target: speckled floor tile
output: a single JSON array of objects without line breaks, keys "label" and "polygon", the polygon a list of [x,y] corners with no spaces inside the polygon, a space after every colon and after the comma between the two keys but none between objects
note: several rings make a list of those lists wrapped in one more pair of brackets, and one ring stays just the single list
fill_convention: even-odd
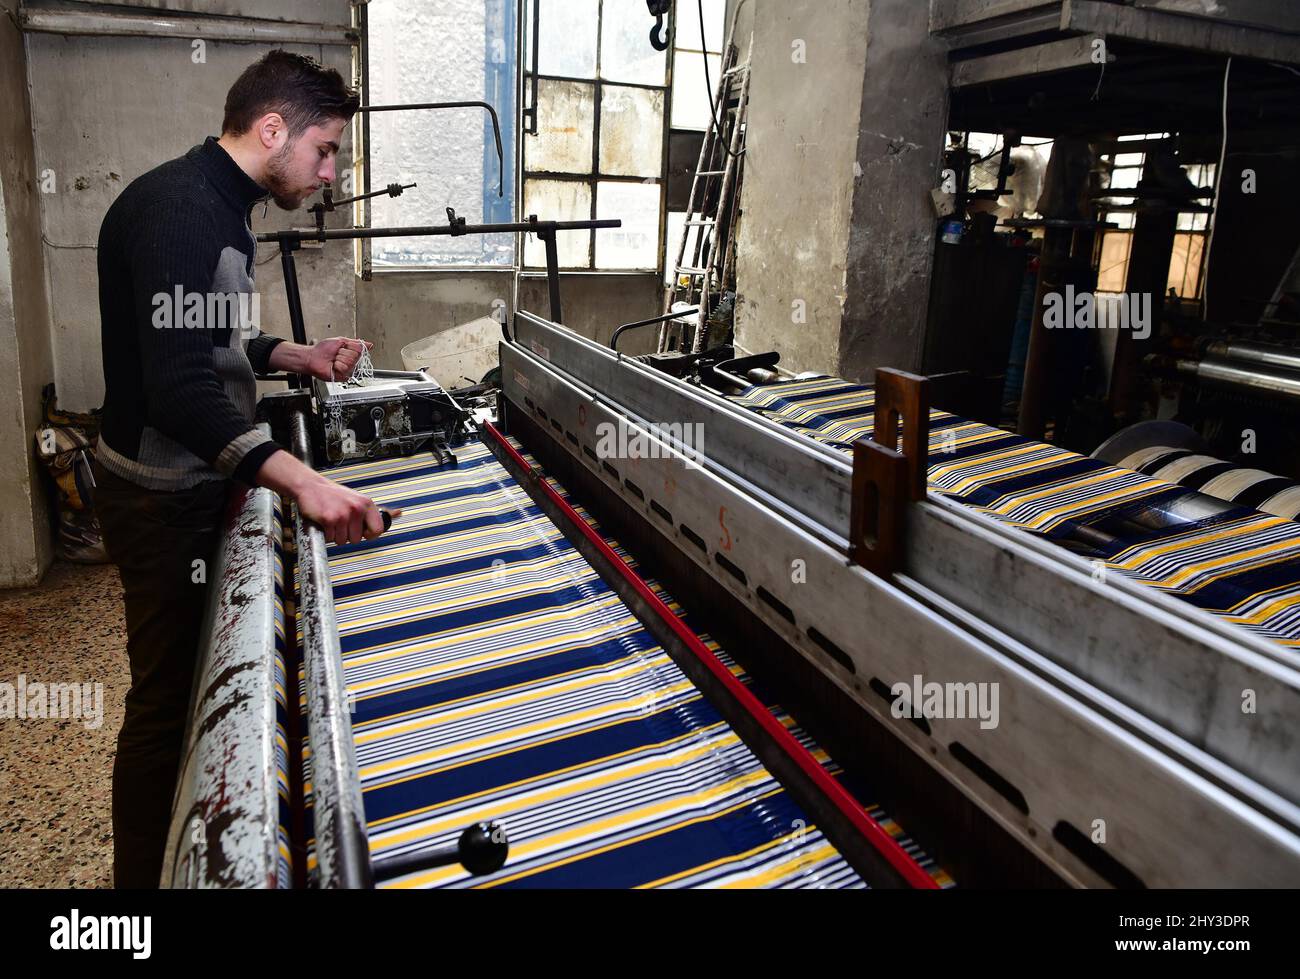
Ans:
[{"label": "speckled floor tile", "polygon": [[0,887],[111,887],[111,770],[129,677],[120,580],[114,566],[82,566],[56,562],[38,588],[0,591],[0,683],[17,688],[21,674],[27,683],[102,684],[101,717],[97,722],[92,700],[80,718],[0,717]]}]

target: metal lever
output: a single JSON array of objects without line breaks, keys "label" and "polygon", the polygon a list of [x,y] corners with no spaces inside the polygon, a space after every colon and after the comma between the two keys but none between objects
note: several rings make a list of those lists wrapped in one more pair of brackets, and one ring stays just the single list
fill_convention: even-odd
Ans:
[{"label": "metal lever", "polygon": [[482,876],[493,873],[505,864],[510,849],[506,830],[497,823],[484,823],[480,822],[465,829],[455,844],[425,852],[406,854],[374,860],[372,865],[375,882],[430,869],[460,863],[471,875]]},{"label": "metal lever", "polygon": [[322,200],[308,210],[315,216],[317,231],[324,231],[324,216],[326,212],[331,212],[344,205],[380,196],[399,197],[404,190],[416,187],[417,183],[403,184],[394,182],[389,184],[383,189],[335,201],[332,195],[332,187],[326,186],[322,191]]}]

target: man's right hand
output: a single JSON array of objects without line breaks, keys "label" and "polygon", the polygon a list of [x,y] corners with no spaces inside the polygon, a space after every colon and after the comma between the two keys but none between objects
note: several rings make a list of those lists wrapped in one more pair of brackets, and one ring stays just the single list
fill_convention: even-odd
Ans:
[{"label": "man's right hand", "polygon": [[321,527],[326,539],[340,545],[378,537],[384,532],[383,520],[378,508],[369,497],[320,476],[317,481],[304,488],[296,498],[301,514]]},{"label": "man's right hand", "polygon": [[383,519],[378,507],[369,497],[334,482],[305,465],[282,449],[270,456],[259,469],[256,476],[257,482],[295,500],[303,516],[320,526],[327,540],[340,545],[378,537],[384,532]]}]

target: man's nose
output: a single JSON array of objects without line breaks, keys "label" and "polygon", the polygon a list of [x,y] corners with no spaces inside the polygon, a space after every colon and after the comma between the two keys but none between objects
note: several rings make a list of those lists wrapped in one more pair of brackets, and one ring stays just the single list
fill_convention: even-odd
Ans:
[{"label": "man's nose", "polygon": [[317,175],[321,180],[332,185],[335,179],[335,160],[332,155],[326,159],[323,166],[318,170]]}]

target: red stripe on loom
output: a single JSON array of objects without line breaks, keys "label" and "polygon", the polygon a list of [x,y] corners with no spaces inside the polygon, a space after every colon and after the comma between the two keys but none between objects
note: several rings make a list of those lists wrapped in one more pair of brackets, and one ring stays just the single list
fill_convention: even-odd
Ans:
[{"label": "red stripe on loom", "polygon": [[[804,772],[817,787],[903,878],[914,889],[939,889],[939,885],[862,807],[823,767],[812,755],[720,661],[647,585],[544,479],[536,478],[537,485],[565,516],[611,563],[638,594],[677,635],[740,705],[754,718],[767,734]],[[537,472],[492,423],[485,423],[485,429],[522,470],[535,476]]]}]

